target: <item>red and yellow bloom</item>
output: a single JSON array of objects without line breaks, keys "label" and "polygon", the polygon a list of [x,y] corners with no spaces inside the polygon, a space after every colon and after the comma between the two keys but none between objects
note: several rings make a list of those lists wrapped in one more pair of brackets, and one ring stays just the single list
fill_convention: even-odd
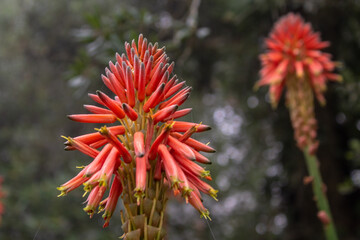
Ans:
[{"label": "red and yellow bloom", "polygon": [[[164,48],[158,48],[158,44],[148,43],[147,39],[140,35],[137,43],[125,43],[126,54],[116,54],[116,63],[110,62],[102,78],[104,83],[112,93],[111,95],[98,91],[94,94],[88,94],[99,106],[85,105],[90,114],[76,114],[68,116],[71,120],[86,123],[116,124],[112,126],[103,126],[94,133],[87,134],[73,138],[67,137],[65,150],[78,150],[91,157],[93,161],[82,169],[79,174],[58,188],[62,196],[84,184],[85,193],[90,192],[84,209],[92,217],[97,207],[104,212],[105,226],[107,226],[120,196],[125,206],[126,215],[122,218],[126,234],[138,234],[138,228],[143,235],[143,226],[135,226],[131,224],[135,217],[141,218],[154,228],[160,228],[166,201],[166,188],[172,189],[176,195],[180,191],[183,197],[192,204],[205,217],[209,217],[207,209],[202,205],[200,191],[211,196],[216,199],[216,191],[199,178],[211,179],[209,172],[194,162],[209,163],[211,162],[199,152],[214,152],[214,149],[192,138],[193,133],[209,130],[210,126],[194,123],[175,120],[189,113],[191,109],[178,110],[189,96],[192,88],[188,87],[183,88],[185,82],[178,82],[176,75],[172,75],[174,63],[169,64],[169,59],[166,54]],[[109,188],[108,197],[104,197]]]},{"label": "red and yellow bloom", "polygon": [[286,87],[286,104],[289,109],[293,126],[295,130],[295,138],[300,148],[309,147],[312,153],[316,151],[318,143],[316,139],[316,134],[317,122],[314,116],[314,95],[322,105],[326,103],[323,95],[326,89],[326,85],[327,81],[341,81],[342,79],[340,75],[332,73],[336,67],[336,63],[331,60],[331,55],[320,51],[325,47],[329,46],[329,42],[321,41],[319,33],[313,32],[311,24],[304,22],[300,15],[289,13],[277,21],[269,36],[265,41],[267,52],[260,56],[262,67],[260,74],[260,79],[256,85],[257,87],[266,85],[270,85],[270,96],[272,105],[276,108],[284,88]]}]

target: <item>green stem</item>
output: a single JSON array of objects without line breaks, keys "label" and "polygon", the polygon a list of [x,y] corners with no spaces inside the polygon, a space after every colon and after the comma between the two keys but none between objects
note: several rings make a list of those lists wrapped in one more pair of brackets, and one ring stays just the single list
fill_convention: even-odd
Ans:
[{"label": "green stem", "polygon": [[317,207],[319,211],[325,211],[330,221],[329,223],[323,223],[325,234],[327,240],[338,240],[337,234],[331,213],[327,197],[324,191],[324,186],[319,169],[318,159],[315,155],[311,155],[308,150],[303,150],[306,159],[306,163],[309,174],[312,178],[312,182],[313,192],[315,196],[315,200]]}]

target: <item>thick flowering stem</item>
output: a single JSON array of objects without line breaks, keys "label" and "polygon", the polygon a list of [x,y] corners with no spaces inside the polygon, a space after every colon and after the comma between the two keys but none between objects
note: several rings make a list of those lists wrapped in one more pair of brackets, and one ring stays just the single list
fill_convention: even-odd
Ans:
[{"label": "thick flowering stem", "polygon": [[327,240],[338,240],[335,227],[331,213],[328,201],[326,194],[326,189],[325,185],[322,180],[321,174],[319,170],[319,164],[318,160],[316,156],[310,153],[308,149],[303,150],[305,156],[307,168],[309,173],[312,185],[314,195],[314,199],[317,205],[318,211],[318,217],[323,225],[326,237]]},{"label": "thick flowering stem", "polygon": [[327,81],[340,81],[343,79],[337,74],[332,73],[337,64],[331,60],[331,55],[323,52],[322,49],[329,46],[329,42],[321,41],[319,33],[313,32],[311,24],[304,22],[300,15],[290,13],[277,21],[265,44],[268,51],[260,56],[262,67],[260,74],[261,78],[255,87],[269,85],[270,97],[273,107],[277,106],[284,88],[286,87],[286,105],[290,112],[290,116],[294,132],[294,137],[299,148],[303,151],[306,158],[306,163],[310,176],[306,181],[312,181],[315,198],[319,211],[318,217],[324,226],[326,236],[328,240],[336,240],[337,237],[328,202],[324,190],[325,190],[319,170],[316,156],[315,156],[319,143],[317,139],[317,121],[315,117],[314,106],[315,97],[321,105],[325,104],[324,92],[326,91],[326,85]]},{"label": "thick flowering stem", "polygon": [[157,44],[148,44],[147,39],[140,35],[137,43],[125,43],[126,54],[116,54],[116,64],[110,62],[102,78],[103,82],[115,96],[110,96],[98,90],[96,94],[89,94],[90,98],[102,106],[87,105],[83,106],[92,114],[80,114],[68,115],[71,120],[86,123],[111,123],[120,122],[120,126],[96,128],[97,132],[73,138],[66,138],[65,150],[77,150],[93,158],[92,162],[83,168],[78,175],[58,188],[62,196],[84,184],[85,195],[89,192],[84,210],[92,217],[98,208],[99,212],[104,211],[103,217],[105,221],[103,227],[107,227],[114,212],[119,198],[121,197],[125,211],[121,213],[123,236],[125,240],[163,240],[166,234],[163,227],[166,205],[170,189],[176,195],[180,193],[186,202],[194,206],[204,218],[209,218],[209,211],[202,205],[200,191],[216,199],[216,190],[199,178],[211,179],[209,172],[193,161],[207,164],[211,162],[198,151],[213,152],[216,150],[189,137],[194,133],[209,130],[209,126],[201,124],[179,121],[175,120],[191,112],[191,108],[178,110],[190,95],[191,87],[182,88],[185,82],[177,83],[177,75],[171,76],[174,67],[174,63],[169,64],[164,48],[158,49]]}]

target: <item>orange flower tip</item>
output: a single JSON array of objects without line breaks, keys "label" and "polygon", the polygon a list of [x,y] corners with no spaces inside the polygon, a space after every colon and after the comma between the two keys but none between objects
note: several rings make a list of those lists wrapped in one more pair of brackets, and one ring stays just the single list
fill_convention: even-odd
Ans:
[{"label": "orange flower tip", "polygon": [[174,196],[176,196],[180,194],[180,190],[177,188],[175,189],[174,187],[173,192]]},{"label": "orange flower tip", "polygon": [[204,178],[210,181],[212,180],[211,176],[210,175],[210,171],[206,170],[202,170],[200,175],[202,179],[203,178]]}]

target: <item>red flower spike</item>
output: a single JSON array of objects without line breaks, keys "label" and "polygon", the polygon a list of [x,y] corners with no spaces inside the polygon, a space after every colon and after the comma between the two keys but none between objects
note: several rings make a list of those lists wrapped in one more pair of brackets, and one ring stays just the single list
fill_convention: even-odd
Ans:
[{"label": "red flower spike", "polygon": [[[318,33],[314,33],[310,24],[305,24],[300,15],[290,13],[278,20],[270,35],[270,36],[265,42],[268,49],[267,53],[261,55],[260,59],[262,63],[261,78],[256,86],[269,85],[279,89],[271,91],[271,99],[273,106],[277,106],[282,90],[281,83],[287,81],[291,75],[295,75],[299,78],[306,76],[306,81],[308,81],[312,87],[313,91],[318,92],[318,100],[322,99],[323,92],[325,91],[326,80],[342,81],[339,75],[336,79],[326,78],[327,74],[334,69],[325,67],[334,64],[331,60],[331,55],[319,51],[328,46],[330,43],[321,41]],[[316,76],[323,76],[325,80],[319,83]]]},{"label": "red flower spike", "polygon": [[[126,54],[115,53],[116,61],[105,68],[105,74],[100,76],[107,88],[112,91],[111,96],[99,91],[97,95],[89,94],[92,99],[102,106],[83,105],[91,114],[80,114],[70,115],[69,118],[76,121],[94,123],[115,123],[117,119],[123,125],[111,127],[101,127],[97,132],[80,136],[65,142],[65,150],[73,150],[77,149],[93,157],[93,161],[82,169],[78,175],[58,188],[62,196],[83,184],[85,193],[90,192],[85,210],[92,217],[96,208],[104,212],[103,217],[105,221],[103,227],[107,227],[120,197],[126,205],[137,202],[139,206],[131,205],[131,210],[134,218],[141,212],[149,219],[164,212],[168,185],[175,195],[181,194],[185,201],[190,203],[201,212],[203,216],[208,217],[208,212],[201,202],[201,197],[199,189],[209,195],[216,196],[216,191],[197,178],[203,177],[211,181],[210,173],[193,161],[204,163],[211,162],[197,151],[201,150],[211,152],[215,150],[191,138],[192,134],[211,129],[206,125],[173,120],[182,117],[191,112],[191,108],[183,109],[177,109],[189,98],[191,87],[185,87],[185,82],[179,82],[176,75],[170,77],[174,69],[174,65],[165,52],[165,48],[159,48],[157,44],[148,43],[147,39],[140,35],[137,42],[133,39],[130,43],[125,43]],[[333,69],[335,64],[321,65],[321,69],[315,62],[311,72],[320,82],[326,81],[317,72]],[[270,76],[276,78],[285,73],[287,64],[283,63],[280,67],[276,66],[277,75]],[[321,62],[323,58],[328,56],[318,55],[315,51],[308,54],[317,57],[316,61]],[[129,209],[125,207],[124,221],[129,222]],[[105,190],[110,187],[109,195],[102,200]],[[144,232],[146,225],[139,228],[138,233]],[[263,73],[269,73],[274,69],[266,69]],[[306,39],[310,44],[314,44],[313,39]],[[129,232],[125,229],[125,236],[130,237]],[[303,65],[304,75],[308,66]],[[314,136],[314,131],[309,131],[310,136]],[[337,78],[331,74],[328,78]],[[161,210],[157,204],[160,200]],[[179,132],[185,132],[182,136]],[[322,93],[316,92],[317,96]],[[162,227],[157,225],[153,227]]]},{"label": "red flower spike", "polygon": [[171,182],[171,187],[175,189],[175,190],[178,189],[180,181],[179,182],[178,172],[178,168],[176,163],[173,157],[170,153],[167,148],[164,144],[160,144],[158,148],[158,153],[160,154],[161,158],[163,161],[165,172],[169,181]]},{"label": "red flower spike", "polygon": [[150,110],[150,108],[154,108],[161,100],[161,96],[163,92],[165,85],[166,84],[161,84],[156,90],[149,98],[147,102],[144,104],[143,109],[145,113],[148,113]]},{"label": "red flower spike", "polygon": [[136,121],[136,120],[138,117],[138,115],[135,110],[128,105],[129,104],[123,103],[122,106],[125,113],[132,121]]},{"label": "red flower spike", "polygon": [[96,114],[113,114],[112,111],[99,107],[92,105],[84,105],[84,108],[90,112]]},{"label": "red flower spike", "polygon": [[123,119],[125,116],[125,114],[123,110],[116,101],[112,99],[102,92],[100,91],[96,91],[97,94],[101,100],[118,118]]},{"label": "red flower spike", "polygon": [[141,132],[136,132],[134,135],[134,147],[135,155],[139,158],[143,157],[145,154],[144,134]]},{"label": "red flower spike", "polygon": [[115,116],[112,114],[74,114],[72,115],[68,115],[68,118],[71,120],[84,123],[113,123],[117,120]]},{"label": "red flower spike", "polygon": [[169,136],[167,142],[167,144],[173,149],[171,150],[185,157],[190,160],[195,161],[195,155],[191,148],[186,145],[175,138],[171,136]]},{"label": "red flower spike", "polygon": [[329,42],[325,42],[321,41],[319,33],[313,32],[311,25],[304,22],[300,15],[289,13],[277,22],[265,43],[268,51],[260,56],[262,67],[260,74],[261,78],[255,86],[270,85],[270,95],[272,106],[276,108],[284,88],[286,87],[286,105],[289,109],[295,137],[298,147],[303,150],[314,146],[312,153],[315,154],[316,150],[316,127],[310,123],[310,119],[314,119],[314,95],[322,106],[325,104],[324,92],[326,91],[326,85],[327,81],[341,81],[341,76],[336,74],[331,73],[334,69],[336,64],[331,59],[331,55],[320,51],[325,47],[329,46]]},{"label": "red flower spike", "polygon": [[103,226],[104,228],[108,226],[109,224],[109,222],[114,212],[119,198],[123,190],[123,187],[120,180],[120,176],[116,175],[114,178],[113,183],[112,183],[108,198],[107,198],[106,202],[102,201],[100,204],[102,205],[106,203],[105,208],[104,206],[105,211],[103,215],[102,216],[105,221],[105,222]]},{"label": "red flower spike", "polygon": [[70,146],[71,146],[83,153],[89,156],[94,158],[98,155],[99,151],[96,151],[98,150],[92,148],[85,144],[70,137],[67,137],[61,136],[66,139]]},{"label": "red flower spike", "polygon": [[118,149],[123,158],[125,163],[130,163],[132,160],[132,158],[129,152],[119,140],[116,136],[109,131],[106,126],[104,126],[99,129],[100,134],[106,137],[113,146]]},{"label": "red flower spike", "polygon": [[161,121],[163,121],[168,118],[178,109],[178,105],[172,105],[165,108],[164,108],[153,115],[152,116],[154,123],[155,124]]}]

